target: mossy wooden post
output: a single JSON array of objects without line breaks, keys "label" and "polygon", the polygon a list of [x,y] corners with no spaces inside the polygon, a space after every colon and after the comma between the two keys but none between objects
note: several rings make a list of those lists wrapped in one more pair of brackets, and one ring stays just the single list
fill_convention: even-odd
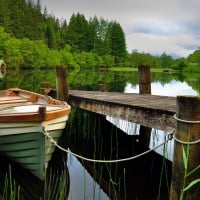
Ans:
[{"label": "mossy wooden post", "polygon": [[6,63],[2,60],[0,60],[0,78],[3,78],[6,74]]},{"label": "mossy wooden post", "polygon": [[148,65],[142,65],[138,66],[139,84],[139,94],[151,94],[151,81],[150,66]]},{"label": "mossy wooden post", "polygon": [[106,84],[102,83],[103,84],[99,84],[99,88],[101,92],[105,92],[106,90]]},{"label": "mossy wooden post", "polygon": [[56,79],[57,95],[57,99],[61,100],[62,101],[67,101],[68,99],[68,91],[67,74],[67,67],[65,66],[56,66]]},{"label": "mossy wooden post", "polygon": [[41,82],[41,94],[46,95],[51,87],[49,82]]},{"label": "mossy wooden post", "polygon": [[[200,138],[200,97],[194,96],[177,96],[176,120],[176,129],[174,137],[175,137],[173,162],[171,183],[170,200],[175,200],[175,199],[179,200],[183,188],[184,188],[193,181],[200,178],[200,169],[197,170],[189,176],[184,176],[187,174],[198,166],[200,166],[200,143],[198,142],[195,143],[194,141],[198,141]],[[200,182],[183,193],[183,200],[195,200],[200,198]],[[188,159],[187,170],[184,166],[183,155],[183,148],[187,155],[187,148],[189,148],[189,154]],[[195,144],[191,144],[192,141]]]},{"label": "mossy wooden post", "polygon": [[[139,84],[139,94],[151,94],[151,81],[150,66],[148,65],[142,65],[138,66]],[[140,143],[146,147],[149,147],[151,132],[151,128],[147,127],[141,125],[140,128],[140,133],[139,137],[140,139]]]}]

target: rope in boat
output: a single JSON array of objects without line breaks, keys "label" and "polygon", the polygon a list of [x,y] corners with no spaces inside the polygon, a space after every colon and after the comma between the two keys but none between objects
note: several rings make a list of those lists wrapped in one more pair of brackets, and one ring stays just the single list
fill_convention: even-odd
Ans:
[{"label": "rope in boat", "polygon": [[142,153],[135,156],[125,158],[121,159],[109,160],[99,160],[87,158],[85,157],[72,152],[68,149],[70,148],[66,149],[57,144],[57,142],[52,138],[54,137],[50,136],[48,132],[44,130],[43,129],[43,133],[47,138],[48,140],[58,148],[63,151],[72,155],[86,161],[102,163],[113,163],[127,161],[135,159],[145,155],[155,150],[165,144],[170,140],[172,140],[173,136],[173,132],[169,133],[168,132],[168,136],[167,138],[164,142],[153,148]]}]

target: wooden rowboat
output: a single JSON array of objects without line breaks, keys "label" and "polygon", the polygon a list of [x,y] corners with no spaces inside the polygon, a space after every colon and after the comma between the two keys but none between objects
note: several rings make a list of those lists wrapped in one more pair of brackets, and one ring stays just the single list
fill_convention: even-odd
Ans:
[{"label": "wooden rowboat", "polygon": [[0,153],[18,163],[23,167],[30,170],[32,173],[41,179],[44,179],[46,169],[53,153],[56,147],[47,139],[46,134],[47,132],[56,142],[59,139],[66,125],[71,108],[66,102],[62,102],[45,95],[43,95],[20,89],[15,88],[6,90],[0,92]]}]

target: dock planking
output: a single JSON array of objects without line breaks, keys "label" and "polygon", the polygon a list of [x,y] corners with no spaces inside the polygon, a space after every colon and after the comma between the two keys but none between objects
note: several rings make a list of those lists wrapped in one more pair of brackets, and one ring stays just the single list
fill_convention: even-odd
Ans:
[{"label": "dock planking", "polygon": [[69,90],[69,103],[73,106],[77,107],[93,112],[103,115],[107,115],[113,117],[123,119],[132,122],[140,124],[145,126],[154,128],[166,131],[170,131],[174,129],[175,125],[175,121],[173,117],[176,111],[176,97],[163,96],[143,94],[128,93],[110,92],[91,91]]}]

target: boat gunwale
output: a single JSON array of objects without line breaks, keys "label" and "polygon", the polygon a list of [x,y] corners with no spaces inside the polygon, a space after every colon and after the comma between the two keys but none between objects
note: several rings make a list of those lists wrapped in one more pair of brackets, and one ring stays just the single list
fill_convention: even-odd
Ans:
[{"label": "boat gunwale", "polygon": [[[28,96],[28,98],[26,97],[22,97],[20,102],[15,102],[18,103],[24,103],[29,102],[33,104],[22,105],[25,106],[38,105],[42,105],[38,107],[39,110],[36,112],[32,112],[8,113],[0,114],[0,122],[20,122],[25,121],[23,122],[32,121],[46,121],[67,115],[69,114],[71,110],[71,106],[66,102],[61,101],[54,99],[53,98],[49,96],[36,93],[29,91],[24,90],[17,88],[10,88],[12,89],[4,90],[4,96],[13,96],[17,97],[23,95]],[[4,107],[0,110],[4,110],[9,109],[13,107],[22,106],[20,105],[11,105],[11,103],[15,103],[14,99],[13,101],[9,101],[5,103],[4,102],[6,101],[0,101],[0,104],[8,104],[8,106]],[[61,108],[57,110],[50,110],[46,111],[46,106],[53,106]],[[33,103],[38,101],[38,99],[40,99],[44,100],[44,104],[40,103]],[[40,109],[40,108],[44,108],[44,113],[40,113]],[[3,95],[0,95],[2,98],[3,96]]]}]

